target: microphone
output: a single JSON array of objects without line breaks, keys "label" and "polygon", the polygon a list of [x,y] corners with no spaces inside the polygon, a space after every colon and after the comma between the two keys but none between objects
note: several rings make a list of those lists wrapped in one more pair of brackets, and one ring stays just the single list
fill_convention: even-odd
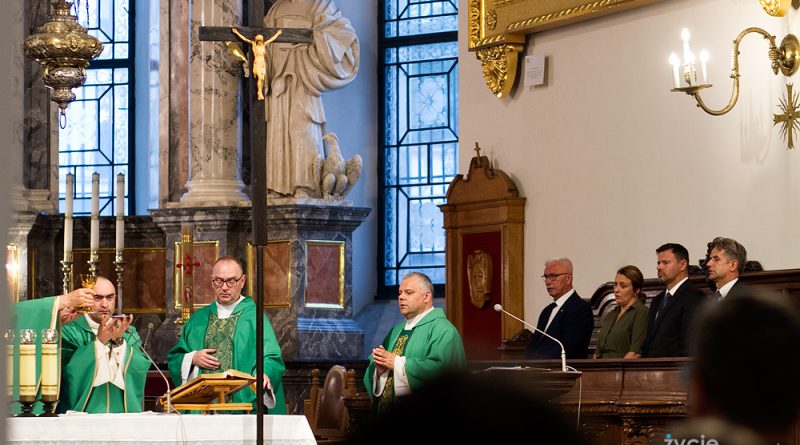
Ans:
[{"label": "microphone", "polygon": [[566,363],[566,356],[565,349],[561,341],[532,325],[519,318],[507,311],[503,309],[502,305],[496,303],[493,308],[496,312],[501,312],[509,316],[522,323],[527,327],[535,331],[556,342],[560,346],[561,350],[561,354],[562,372],[567,372]]},{"label": "microphone", "polygon": [[[167,387],[166,398],[167,399],[166,410],[165,412],[168,414],[173,412],[171,401],[171,387],[169,381],[153,359],[147,352],[144,347],[141,341],[141,337],[133,343],[137,343],[139,348],[165,382]],[[153,324],[151,321],[148,325],[148,332],[144,344],[146,344],[152,330]],[[129,327],[127,332],[132,333]]]}]

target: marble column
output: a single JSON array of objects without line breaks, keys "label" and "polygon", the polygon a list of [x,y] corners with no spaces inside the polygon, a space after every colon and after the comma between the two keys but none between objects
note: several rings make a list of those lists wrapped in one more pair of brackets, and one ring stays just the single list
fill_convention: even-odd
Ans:
[{"label": "marble column", "polygon": [[249,199],[243,192],[244,185],[241,179],[241,139],[240,130],[242,105],[239,82],[240,70],[235,59],[222,42],[200,42],[198,38],[199,26],[234,26],[241,23],[242,9],[241,0],[193,0],[191,4],[188,24],[190,31],[189,52],[189,139],[189,175],[186,191],[181,197],[179,203],[170,203],[170,206],[185,207],[230,206],[249,206]]}]

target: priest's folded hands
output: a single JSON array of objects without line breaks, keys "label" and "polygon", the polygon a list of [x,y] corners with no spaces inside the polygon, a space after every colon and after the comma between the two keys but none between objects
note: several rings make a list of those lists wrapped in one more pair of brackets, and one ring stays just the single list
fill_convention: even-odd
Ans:
[{"label": "priest's folded hands", "polygon": [[396,358],[396,354],[388,351],[381,345],[378,347],[373,349],[372,353],[374,361],[378,375],[383,374],[387,370],[394,370],[394,363]]}]

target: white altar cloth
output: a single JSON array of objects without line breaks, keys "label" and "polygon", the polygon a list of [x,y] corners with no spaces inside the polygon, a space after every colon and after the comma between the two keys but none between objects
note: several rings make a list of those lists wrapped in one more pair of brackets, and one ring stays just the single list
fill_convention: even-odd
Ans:
[{"label": "white altar cloth", "polygon": [[[151,413],[127,414],[89,414],[77,413],[48,418],[6,418],[7,435],[6,443],[10,445],[100,444],[121,445],[143,444],[152,445],[200,445],[255,444],[256,428],[255,415],[186,415]],[[264,443],[272,445],[316,445],[312,431],[305,417],[300,415],[264,415]]]}]

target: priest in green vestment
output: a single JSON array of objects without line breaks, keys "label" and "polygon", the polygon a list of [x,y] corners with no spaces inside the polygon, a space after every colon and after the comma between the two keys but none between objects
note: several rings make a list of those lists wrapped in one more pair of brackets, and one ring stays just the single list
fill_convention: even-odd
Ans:
[{"label": "priest in green vestment", "polygon": [[[37,333],[36,367],[37,395],[40,391],[41,357],[41,331],[47,329],[57,329],[75,319],[78,313],[77,308],[93,304],[94,290],[81,288],[64,295],[21,301],[12,306],[12,325],[17,333],[23,329],[32,329]],[[14,375],[14,381],[12,399],[19,400],[19,375]],[[41,402],[37,401],[32,411],[36,414],[41,413]],[[19,354],[15,353],[13,369],[19,370]],[[19,414],[19,403],[12,405],[12,414]],[[19,343],[18,336],[15,343]]]},{"label": "priest in green vestment", "polygon": [[381,345],[373,350],[364,379],[365,387],[373,400],[373,407],[379,412],[384,411],[399,396],[408,395],[445,370],[462,370],[466,369],[464,350],[459,333],[440,308],[433,308],[433,298],[434,286],[427,275],[417,272],[411,272],[404,277],[399,288],[398,300],[400,311],[406,320],[394,326]]},{"label": "priest in green vestment", "polygon": [[[246,281],[241,262],[234,257],[226,256],[217,260],[212,270],[212,283],[216,296],[215,302],[194,312],[183,327],[179,341],[168,353],[169,371],[176,386],[180,385],[202,373],[218,373],[233,369],[252,375],[256,374],[256,342],[255,329],[257,313],[264,317],[263,345],[264,355],[263,363],[265,376],[264,383],[266,387],[264,403],[269,414],[286,414],[286,408],[282,380],[285,366],[277,339],[269,321],[251,298],[240,295]],[[255,393],[248,387],[234,393],[229,401],[233,403],[253,403],[253,410],[256,409]]]},{"label": "priest in green vestment", "polygon": [[116,294],[114,284],[104,277],[98,277],[94,287],[95,293],[91,312],[80,317],[62,329],[62,371],[60,400],[58,410],[63,413],[69,410],[82,411],[89,413],[129,413],[142,411],[145,382],[150,363],[142,351],[141,339],[132,324],[132,316],[114,317]]}]

